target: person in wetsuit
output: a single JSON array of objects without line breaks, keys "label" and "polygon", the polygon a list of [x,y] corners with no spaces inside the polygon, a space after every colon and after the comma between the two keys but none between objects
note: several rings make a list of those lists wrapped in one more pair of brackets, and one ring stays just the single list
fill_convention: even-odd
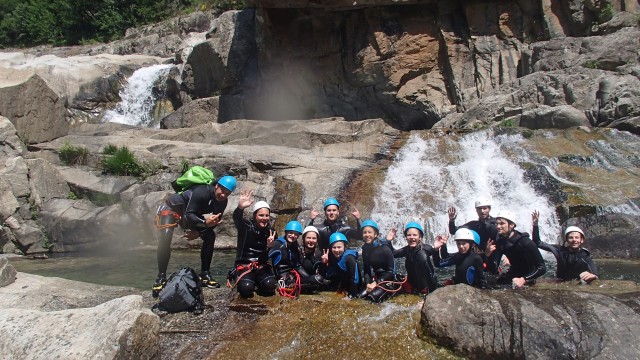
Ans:
[{"label": "person in wetsuit", "polygon": [[556,277],[561,280],[567,281],[574,280],[580,280],[585,283],[589,283],[598,278],[598,271],[596,266],[591,258],[588,250],[582,247],[585,239],[584,233],[579,227],[573,226],[567,227],[564,233],[564,245],[557,245],[541,242],[538,225],[539,215],[539,211],[534,211],[532,214],[533,229],[532,234],[533,240],[539,248],[552,253],[557,261],[557,266]]},{"label": "person in wetsuit", "polygon": [[301,250],[302,256],[302,263],[299,271],[302,278],[302,292],[313,292],[321,289],[327,282],[323,277],[324,268],[322,265],[322,251],[318,247],[319,232],[315,226],[308,226],[304,228],[302,236],[302,246]]},{"label": "person in wetsuit", "polygon": [[329,241],[330,237],[333,233],[340,232],[348,239],[354,239],[361,240],[360,223],[360,212],[356,209],[351,213],[356,219],[358,229],[352,229],[344,220],[340,218],[339,202],[334,198],[330,198],[325,201],[324,205],[325,221],[321,224],[314,225],[315,220],[318,215],[318,211],[312,210],[310,213],[310,222],[306,225],[310,226],[313,225],[318,229],[320,235],[319,242],[319,248],[324,251],[329,249]]},{"label": "person in wetsuit", "polygon": [[439,249],[438,253],[434,256],[434,263],[436,267],[456,266],[455,273],[452,279],[452,284],[465,284],[479,288],[486,288],[486,280],[484,275],[483,260],[479,253],[480,236],[475,231],[464,228],[459,228],[454,235],[454,239],[459,252],[451,255],[448,254],[446,244],[448,236],[438,236],[435,241],[438,245]]},{"label": "person in wetsuit", "polygon": [[330,281],[329,286],[329,290],[336,290],[340,292],[347,292],[347,298],[351,299],[357,296],[362,283],[360,271],[357,260],[358,254],[356,250],[346,248],[348,241],[345,235],[339,231],[331,235],[329,243],[331,250],[323,250],[322,262],[325,267],[326,279]]},{"label": "person in wetsuit", "polygon": [[361,224],[363,243],[362,248],[363,270],[363,277],[366,288],[361,294],[361,297],[365,298],[375,303],[379,303],[384,301],[396,294],[400,286],[396,279],[396,274],[395,261],[393,255],[393,247],[389,239],[379,239],[379,228],[376,222],[372,220],[366,220]]},{"label": "person in wetsuit", "polygon": [[407,273],[408,286],[406,283],[407,292],[417,294],[427,294],[435,290],[437,286],[437,279],[430,256],[436,255],[436,249],[430,245],[422,244],[424,233],[422,226],[416,222],[410,222],[405,226],[404,235],[408,245],[393,252],[394,258],[405,257],[405,266]]},{"label": "person in wetsuit", "polygon": [[301,284],[299,281],[299,275],[298,270],[301,266],[302,258],[298,242],[298,239],[302,233],[302,226],[300,222],[294,220],[288,222],[285,227],[284,236],[276,238],[273,247],[270,248],[268,255],[273,266],[278,282],[279,290],[282,296],[288,294],[295,298],[300,292]]},{"label": "person in wetsuit", "polygon": [[490,216],[491,206],[491,202],[486,198],[480,198],[475,201],[475,208],[478,216],[478,220],[474,220],[466,223],[458,227],[455,224],[455,220],[457,216],[457,211],[455,207],[450,207],[448,211],[449,223],[449,233],[453,235],[460,228],[466,228],[475,231],[480,237],[480,243],[479,248],[484,252],[490,239],[494,241],[497,239],[496,219]]},{"label": "person in wetsuit", "polygon": [[546,271],[546,266],[542,257],[536,245],[529,237],[528,233],[522,233],[516,230],[515,215],[509,211],[503,211],[496,218],[496,224],[498,232],[498,238],[495,243],[495,250],[492,246],[488,249],[491,261],[487,262],[487,271],[497,275],[499,263],[503,255],[507,258],[510,264],[509,270],[500,274],[497,279],[497,283],[502,285],[509,284],[514,288],[521,288],[528,284],[530,285],[535,283],[535,279],[543,275]]},{"label": "person in wetsuit", "polygon": [[237,243],[235,267],[230,273],[229,278],[233,280],[240,296],[246,298],[252,297],[255,291],[258,295],[266,296],[273,295],[277,285],[276,279],[271,267],[268,263],[268,251],[274,244],[276,233],[272,228],[270,222],[270,206],[264,201],[259,201],[254,204],[252,219],[243,218],[244,210],[253,203],[253,190],[244,190],[241,195],[238,204],[233,214],[233,219],[237,232]]},{"label": "person in wetsuit", "polygon": [[[237,181],[233,176],[223,176],[214,184],[204,184],[194,185],[181,193],[174,193],[165,198],[163,203],[158,208],[156,215],[156,225],[160,232],[157,250],[158,275],[152,289],[152,296],[156,298],[166,283],[166,275],[171,253],[171,243],[175,226],[180,226],[186,230],[184,237],[191,240],[199,236],[203,241],[200,254],[201,260],[201,270],[200,277],[203,285],[212,288],[216,288],[220,286],[210,275],[210,268],[212,260],[216,235],[214,229],[222,220],[222,215],[227,205],[227,198],[236,189]],[[205,219],[204,214],[213,214]]]}]

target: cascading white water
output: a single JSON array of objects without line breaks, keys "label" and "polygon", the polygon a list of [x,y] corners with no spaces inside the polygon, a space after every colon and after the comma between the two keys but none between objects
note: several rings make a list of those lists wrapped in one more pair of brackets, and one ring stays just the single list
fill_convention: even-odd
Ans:
[{"label": "cascading white water", "polygon": [[115,109],[106,112],[103,119],[106,122],[113,122],[146,127],[153,124],[153,110],[156,100],[152,88],[159,78],[167,76],[173,65],[167,64],[160,64],[147,67],[136,70],[128,80],[126,85],[120,94],[121,102],[117,104]]},{"label": "cascading white water", "polygon": [[[515,162],[530,160],[521,145],[522,137],[518,135],[494,135],[489,131],[481,131],[461,136],[443,136],[424,139],[419,132],[412,134],[406,145],[398,152],[375,199],[372,219],[378,222],[384,235],[391,227],[398,230],[397,244],[407,244],[401,235],[404,224],[414,220],[425,226],[425,239],[429,244],[437,234],[448,233],[448,220],[447,209],[454,205],[458,211],[457,226],[477,218],[473,202],[480,197],[487,197],[492,200],[491,215],[495,216],[502,210],[510,210],[516,215],[517,230],[531,232],[531,214],[534,209],[540,211],[540,228],[543,241],[555,243],[560,230],[553,205],[545,198],[537,194],[531,185],[524,180],[523,171]],[[448,242],[453,248],[453,240]]]}]

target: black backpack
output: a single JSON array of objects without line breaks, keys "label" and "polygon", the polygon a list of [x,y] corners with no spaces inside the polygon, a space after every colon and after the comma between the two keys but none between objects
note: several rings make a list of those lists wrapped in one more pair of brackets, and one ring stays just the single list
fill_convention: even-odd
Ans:
[{"label": "black backpack", "polygon": [[204,306],[204,299],[201,282],[199,277],[193,269],[189,267],[185,267],[176,272],[172,273],[169,277],[164,287],[159,294],[159,301],[158,305],[159,309],[172,313],[187,311],[193,311],[195,315],[202,313]]}]

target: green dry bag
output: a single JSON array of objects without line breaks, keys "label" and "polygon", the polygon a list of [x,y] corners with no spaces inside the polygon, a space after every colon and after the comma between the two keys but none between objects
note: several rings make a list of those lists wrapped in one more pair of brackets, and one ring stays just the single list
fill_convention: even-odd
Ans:
[{"label": "green dry bag", "polygon": [[172,187],[176,192],[180,193],[186,190],[193,185],[198,184],[211,184],[215,180],[215,176],[212,171],[201,166],[194,166],[189,169],[181,176],[177,179],[171,183]]}]

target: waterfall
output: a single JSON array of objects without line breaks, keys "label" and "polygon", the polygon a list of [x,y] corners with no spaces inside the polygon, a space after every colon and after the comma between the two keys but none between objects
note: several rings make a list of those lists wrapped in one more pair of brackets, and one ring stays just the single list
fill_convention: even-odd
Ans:
[{"label": "waterfall", "polygon": [[[481,131],[458,137],[454,135],[436,136],[432,134],[416,132],[411,135],[407,143],[397,154],[375,199],[371,218],[378,222],[384,236],[392,227],[398,230],[396,244],[406,244],[402,235],[403,225],[410,221],[416,221],[425,226],[426,243],[431,243],[437,234],[448,233],[448,220],[447,209],[454,205],[459,213],[455,222],[458,226],[478,218],[473,204],[478,197],[487,197],[492,200],[491,215],[495,217],[502,209],[512,211],[516,218],[516,230],[531,232],[531,214],[533,210],[539,210],[541,237],[543,241],[555,243],[560,230],[554,207],[546,198],[536,193],[533,187],[523,179],[523,171],[516,162],[531,161],[522,145],[523,139],[520,135],[495,135],[490,131]],[[449,245],[455,253],[453,240],[449,239]]]},{"label": "waterfall", "polygon": [[157,98],[152,90],[154,86],[160,78],[166,77],[173,65],[161,64],[143,68],[136,70],[128,80],[126,85],[120,94],[121,101],[117,104],[115,109],[107,111],[104,116],[103,121],[121,123],[130,125],[147,127],[155,125],[153,111]]}]

